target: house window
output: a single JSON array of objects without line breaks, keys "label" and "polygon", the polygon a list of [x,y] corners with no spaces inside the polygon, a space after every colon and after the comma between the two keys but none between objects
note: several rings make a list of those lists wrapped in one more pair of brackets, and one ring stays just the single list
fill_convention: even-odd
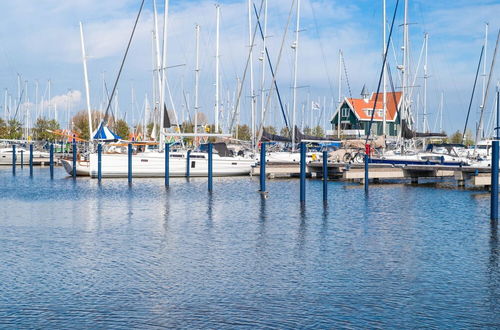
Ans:
[{"label": "house window", "polygon": [[343,118],[348,118],[349,116],[349,108],[342,108],[342,110],[341,108],[342,112],[341,114]]}]

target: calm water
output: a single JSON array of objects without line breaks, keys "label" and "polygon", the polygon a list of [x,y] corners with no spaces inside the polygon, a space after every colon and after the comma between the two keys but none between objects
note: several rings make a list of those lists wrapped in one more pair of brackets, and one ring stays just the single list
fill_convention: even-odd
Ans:
[{"label": "calm water", "polygon": [[122,179],[107,179],[99,187],[97,181],[81,178],[74,182],[59,168],[53,181],[48,180],[48,169],[35,169],[35,179],[29,179],[27,167],[12,178],[10,168],[1,168],[0,176],[0,327],[61,328],[147,328],[151,327],[214,328],[254,327],[275,328],[441,327],[445,328],[500,327],[500,275],[498,234],[488,219],[489,197],[486,193],[438,188],[430,186],[388,185],[373,186],[367,200],[361,186],[329,182],[330,201],[326,207],[321,202],[321,181],[307,181],[308,199],[305,209],[298,206],[299,184],[293,180],[268,181],[269,198],[264,200],[258,195],[258,178],[215,179],[213,196],[206,192],[206,179],[173,180],[169,191],[164,188],[162,179],[136,179],[131,188]]}]

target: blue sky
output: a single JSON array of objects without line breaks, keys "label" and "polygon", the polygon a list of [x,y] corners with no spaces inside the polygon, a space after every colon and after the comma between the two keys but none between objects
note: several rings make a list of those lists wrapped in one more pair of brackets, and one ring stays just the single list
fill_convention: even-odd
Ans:
[{"label": "blue sky", "polygon": [[[17,96],[17,73],[27,82],[31,113],[34,113],[35,81],[39,81],[39,101],[48,99],[47,80],[52,81],[51,105],[57,104],[58,119],[65,125],[69,115],[85,107],[78,22],[84,23],[91,87],[91,104],[98,109],[104,101],[101,85],[103,75],[109,87],[113,84],[140,1],[136,0],[75,0],[62,2],[57,0],[26,1],[22,6],[16,0],[3,0],[0,5],[3,18],[0,22],[0,87],[12,94],[13,104]],[[299,58],[298,123],[304,118],[306,126],[311,120],[310,105],[313,100],[325,107],[328,116],[332,114],[331,100],[338,98],[338,50],[343,49],[350,89],[343,82],[342,95],[358,97],[364,83],[371,92],[375,90],[381,63],[382,35],[382,1],[364,0],[350,1],[302,0]],[[424,33],[429,32],[429,55],[428,104],[431,130],[434,126],[441,92],[444,92],[444,129],[449,132],[463,127],[476,67],[484,35],[484,22],[490,22],[487,61],[489,67],[499,26],[497,16],[500,11],[500,1],[445,1],[409,0],[412,64],[416,67]],[[180,117],[185,107],[184,92],[191,108],[194,101],[194,25],[201,24],[201,60],[200,103],[202,111],[212,119],[214,104],[215,7],[213,1],[171,1],[170,9],[168,65],[184,65],[168,71],[174,105]],[[152,81],[151,46],[152,14],[151,0],[147,0],[119,87],[119,114],[132,124],[140,120],[145,95],[151,98]],[[233,100],[238,77],[242,77],[248,50],[247,1],[221,1],[221,97],[225,102]],[[276,61],[292,0],[271,0],[269,4],[267,42],[273,63]],[[291,90],[293,67],[293,53],[291,48],[295,26],[295,15],[287,32],[282,60],[278,69],[278,81],[285,104],[291,105]],[[394,50],[388,57],[395,76],[395,64],[400,60],[402,5],[401,1],[394,34]],[[262,44],[259,40],[254,47],[255,90],[260,89],[261,65],[259,59]],[[248,79],[243,87],[241,121],[246,124],[250,119]],[[279,127],[283,125],[274,97],[266,121]],[[415,112],[423,97],[421,88],[414,88]],[[387,17],[391,17],[395,1],[387,0]],[[491,93],[500,77],[498,65],[493,77]],[[422,72],[417,72],[416,85],[422,85]],[[477,113],[479,98],[475,98],[473,122]],[[493,105],[493,92],[486,105],[489,111]],[[265,89],[269,89],[270,75],[267,69]],[[44,114],[53,116],[54,106],[50,111],[44,106]],[[314,123],[324,123],[314,111]],[[136,103],[132,104],[132,86],[135,93]],[[0,99],[2,107],[0,115],[4,114],[2,92]],[[480,82],[477,96],[482,94]],[[307,114],[302,116],[303,106]]]}]

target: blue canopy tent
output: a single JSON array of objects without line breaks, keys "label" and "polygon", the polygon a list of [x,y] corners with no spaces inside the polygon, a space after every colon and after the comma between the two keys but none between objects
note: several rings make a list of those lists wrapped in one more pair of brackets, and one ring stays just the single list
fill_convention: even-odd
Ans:
[{"label": "blue canopy tent", "polygon": [[101,122],[97,130],[93,132],[93,139],[105,142],[115,142],[121,139],[121,137],[116,134],[109,129],[103,122]]}]

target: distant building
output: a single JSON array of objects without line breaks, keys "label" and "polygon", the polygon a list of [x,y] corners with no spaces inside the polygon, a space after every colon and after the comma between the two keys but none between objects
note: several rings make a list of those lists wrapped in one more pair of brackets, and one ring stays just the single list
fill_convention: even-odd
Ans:
[{"label": "distant building", "polygon": [[[331,121],[334,135],[337,135],[339,121],[338,117],[340,113],[340,125],[341,135],[346,136],[366,135],[368,133],[369,125],[374,107],[376,93],[368,94],[363,86],[362,98],[358,99],[354,98],[344,98],[343,102],[338,107]],[[402,92],[388,92],[386,95],[387,106],[386,119],[386,136],[397,136],[400,125],[400,118],[397,110],[399,109],[401,101]],[[383,93],[379,93],[376,106],[371,130],[373,135],[383,135]]]}]

